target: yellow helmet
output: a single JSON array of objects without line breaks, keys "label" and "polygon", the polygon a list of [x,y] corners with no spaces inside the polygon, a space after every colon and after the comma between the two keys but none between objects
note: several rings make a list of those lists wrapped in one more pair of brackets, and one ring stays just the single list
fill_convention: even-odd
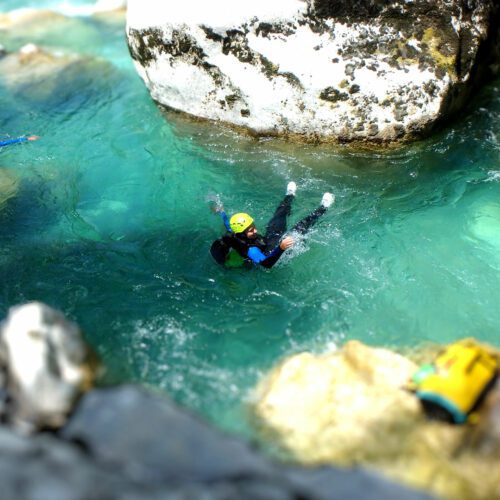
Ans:
[{"label": "yellow helmet", "polygon": [[231,229],[234,233],[240,233],[244,232],[247,228],[253,224],[254,220],[251,216],[245,213],[237,213],[231,217],[230,221],[230,225]]}]

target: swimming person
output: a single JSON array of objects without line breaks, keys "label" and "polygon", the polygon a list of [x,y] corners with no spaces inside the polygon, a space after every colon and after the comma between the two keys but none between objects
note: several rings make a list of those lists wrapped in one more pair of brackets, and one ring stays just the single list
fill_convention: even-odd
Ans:
[{"label": "swimming person", "polygon": [[19,137],[14,139],[10,139],[2,141],[0,141],[0,147],[2,147],[14,144],[21,143],[29,141],[34,141],[39,139],[41,137],[37,136],[30,136],[28,137]]},{"label": "swimming person", "polygon": [[[282,239],[286,231],[287,218],[291,212],[291,207],[297,188],[295,182],[289,182],[285,197],[275,211],[273,216],[267,225],[264,237],[259,234],[252,217],[245,213],[236,213],[229,220],[222,205],[215,206],[214,210],[220,214],[228,232],[213,243],[210,250],[211,254],[216,261],[229,267],[236,267],[248,263],[257,264],[267,268],[274,266],[284,252],[294,245],[294,240],[290,235]],[[309,215],[297,223],[291,230],[304,235],[327,210],[334,201],[334,195],[326,192],[323,196],[320,206]]]}]

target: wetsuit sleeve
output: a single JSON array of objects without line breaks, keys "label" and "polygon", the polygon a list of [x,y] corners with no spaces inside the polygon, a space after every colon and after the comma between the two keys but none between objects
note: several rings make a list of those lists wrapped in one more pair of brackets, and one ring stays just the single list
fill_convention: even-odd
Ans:
[{"label": "wetsuit sleeve", "polygon": [[18,143],[25,142],[29,140],[25,137],[20,137],[20,138],[5,140],[7,141],[0,141],[0,147]]},{"label": "wetsuit sleeve", "polygon": [[220,211],[222,212],[219,212],[222,219],[226,228],[228,231],[232,232],[231,229],[229,220],[226,213],[224,211]]},{"label": "wetsuit sleeve", "polygon": [[284,252],[278,245],[270,254],[266,255],[257,247],[250,247],[248,251],[248,256],[255,264],[259,264],[267,268],[271,268],[278,260]]}]

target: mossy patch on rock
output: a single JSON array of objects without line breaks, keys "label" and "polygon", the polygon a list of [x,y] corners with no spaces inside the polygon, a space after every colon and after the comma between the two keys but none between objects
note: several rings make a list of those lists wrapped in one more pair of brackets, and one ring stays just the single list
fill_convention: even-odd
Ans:
[{"label": "mossy patch on rock", "polygon": [[[456,54],[448,49],[442,42],[440,38],[432,27],[428,27],[424,32],[422,39],[422,44],[427,47],[428,52],[436,63],[437,67],[443,69],[452,77],[456,77],[455,69],[456,59]],[[444,53],[445,51],[449,53]]]}]

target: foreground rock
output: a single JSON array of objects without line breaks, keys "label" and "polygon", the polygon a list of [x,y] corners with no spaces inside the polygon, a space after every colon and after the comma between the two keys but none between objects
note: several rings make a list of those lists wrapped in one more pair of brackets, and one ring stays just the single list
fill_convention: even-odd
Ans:
[{"label": "foreground rock", "polygon": [[2,498],[21,500],[76,500],[97,499],[156,500],[173,498],[214,499],[230,498],[291,500],[301,498],[316,500],[362,498],[369,500],[424,500],[428,496],[394,484],[372,473],[360,470],[338,470],[334,468],[306,469],[283,466],[272,462],[240,440],[218,431],[166,399],[134,386],[102,389],[82,393],[92,381],[93,375],[90,351],[84,343],[77,326],[66,320],[62,314],[39,302],[10,308],[8,317],[0,327],[0,393],[3,399],[0,409],[3,422],[12,422],[23,431],[44,427],[58,428],[56,433],[21,435],[8,427],[0,425],[0,480],[2,484]]},{"label": "foreground rock", "polygon": [[105,469],[112,470],[158,491],[163,488],[164,493],[187,495],[191,498],[233,498],[292,499],[296,498],[327,499],[361,498],[368,499],[423,499],[427,496],[389,483],[371,473],[359,470],[340,470],[329,467],[318,469],[302,469],[274,464],[238,439],[225,435],[169,402],[132,385],[119,388],[94,391],[83,398],[74,415],[60,433],[62,438],[79,443]]},{"label": "foreground rock", "polygon": [[130,0],[127,15],[127,34],[131,55],[154,100],[167,107],[199,117],[243,127],[257,134],[288,136],[315,141],[361,141],[384,142],[409,139],[421,136],[462,108],[477,83],[500,63],[499,6],[494,0],[471,2],[435,0],[374,2],[363,0],[359,2],[319,0],[282,0],[236,3],[228,0],[201,4],[195,0],[160,4],[154,0]]},{"label": "foreground rock", "polygon": [[405,387],[417,367],[409,360],[389,350],[372,348],[351,340],[340,351],[317,356],[307,353],[300,354],[287,359],[264,379],[256,390],[254,409],[263,433],[278,440],[296,461],[310,465],[331,464],[374,466],[389,476],[412,485],[427,489],[444,498],[486,500],[500,497],[500,481],[499,402],[498,389],[490,393],[487,403],[483,405],[479,426],[453,426],[445,423],[429,421],[424,416],[418,401]]},{"label": "foreground rock", "polygon": [[4,378],[4,387],[9,396],[2,413],[3,420],[7,420],[26,430],[50,427],[55,428],[63,424],[79,396],[91,387],[96,374],[96,362],[77,325],[66,320],[62,314],[43,304],[36,302],[11,308],[8,316],[0,328],[0,351],[1,367]]}]

